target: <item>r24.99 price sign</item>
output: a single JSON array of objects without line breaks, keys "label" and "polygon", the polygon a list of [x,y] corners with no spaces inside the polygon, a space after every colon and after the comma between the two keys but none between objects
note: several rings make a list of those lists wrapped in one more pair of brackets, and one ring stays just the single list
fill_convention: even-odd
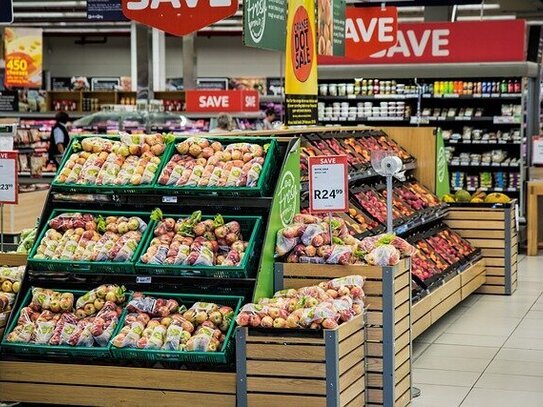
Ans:
[{"label": "r24.99 price sign", "polygon": [[0,151],[0,204],[17,204],[18,200],[18,189],[17,166],[17,152],[11,151]]},{"label": "r24.99 price sign", "polygon": [[335,156],[321,156],[309,157],[308,168],[309,166],[309,191],[310,195],[309,200],[309,209],[311,213],[323,213],[344,212],[348,211],[349,200],[348,179],[348,167],[347,156],[343,155]]}]

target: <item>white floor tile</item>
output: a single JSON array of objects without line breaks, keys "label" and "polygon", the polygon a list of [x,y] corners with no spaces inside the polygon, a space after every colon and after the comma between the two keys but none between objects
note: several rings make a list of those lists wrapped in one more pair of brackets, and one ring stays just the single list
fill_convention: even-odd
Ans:
[{"label": "white floor tile", "polygon": [[415,361],[413,365],[415,368],[428,369],[457,371],[464,371],[482,373],[489,364],[490,360],[484,359],[478,359],[466,357],[434,357],[425,352]]},{"label": "white floor tile", "polygon": [[[541,407],[543,404],[543,393],[535,392],[512,391],[493,389],[486,389],[476,388],[471,390],[465,400],[461,405],[461,407],[482,407],[486,406],[491,407],[509,407],[513,406],[526,407]],[[435,404],[434,407],[438,407],[441,404]]]},{"label": "white floor tile", "polygon": [[543,350],[521,349],[515,349],[504,347],[499,351],[495,357],[495,360],[521,361],[532,362],[536,362],[543,363]]},{"label": "white floor tile", "polygon": [[447,386],[451,386],[472,387],[480,376],[479,372],[456,371],[431,369],[414,368],[412,372],[413,374],[413,382],[415,386],[419,387],[425,384],[429,384]]},{"label": "white floor tile", "polygon": [[447,333],[462,334],[475,334],[479,335],[481,334],[495,336],[509,336],[514,330],[517,325],[521,320],[521,318],[514,318],[500,317],[492,318],[477,316],[469,317],[471,316],[467,316],[458,320],[447,327],[445,331]]},{"label": "white floor tile", "polygon": [[424,355],[430,358],[437,358],[437,359],[445,357],[454,358],[464,358],[481,359],[490,361],[498,352],[499,348],[495,347],[483,347],[463,345],[440,344],[434,343],[425,351]]},{"label": "white floor tile", "polygon": [[499,336],[471,334],[444,333],[436,339],[435,343],[444,344],[463,345],[487,347],[500,347],[506,342],[507,338],[505,335]]},{"label": "white floor tile", "polygon": [[539,376],[543,377],[543,362],[524,361],[514,360],[509,360],[497,359],[492,361],[486,370],[486,372],[491,373],[515,375]]},{"label": "white floor tile", "polygon": [[543,338],[539,339],[540,338],[527,338],[518,336],[514,333],[507,341],[504,346],[507,348],[528,349],[537,350],[543,351]]},{"label": "white floor tile", "polygon": [[413,353],[413,357],[412,355],[413,361],[414,361],[420,357],[430,345],[430,343],[421,342],[417,340],[416,339],[413,343],[412,351]]},{"label": "white floor tile", "polygon": [[413,400],[412,405],[414,407],[458,407],[462,401],[470,390],[470,387],[446,386],[424,384],[419,387],[421,391],[421,396]]},{"label": "white floor tile", "polygon": [[516,391],[529,392],[543,392],[543,377],[533,376],[526,376],[506,374],[501,374],[487,373],[485,372],[477,382],[474,387],[479,388]]}]

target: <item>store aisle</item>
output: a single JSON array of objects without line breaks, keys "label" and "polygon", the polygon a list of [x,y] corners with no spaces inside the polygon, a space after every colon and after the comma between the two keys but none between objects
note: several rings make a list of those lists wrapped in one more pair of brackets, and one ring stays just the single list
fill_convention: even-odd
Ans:
[{"label": "store aisle", "polygon": [[415,340],[413,382],[422,392],[421,396],[413,401],[413,407],[508,407],[512,406],[533,407],[543,407],[543,257],[522,257],[519,269],[519,288],[512,297],[474,295],[459,305],[434,326]]}]

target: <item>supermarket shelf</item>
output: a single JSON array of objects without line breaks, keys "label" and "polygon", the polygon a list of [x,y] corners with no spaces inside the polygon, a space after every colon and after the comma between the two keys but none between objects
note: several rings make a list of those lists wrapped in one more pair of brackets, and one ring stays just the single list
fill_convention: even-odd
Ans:
[{"label": "supermarket shelf", "polygon": [[[0,118],[10,118],[31,119],[49,119],[53,120],[56,112],[0,112]],[[91,114],[91,112],[68,112],[70,119],[78,119],[84,116]]]},{"label": "supermarket shelf", "polygon": [[353,119],[349,119],[348,117],[342,117],[335,119],[330,119],[320,118],[319,121],[323,123],[346,123],[369,122],[409,122],[409,118],[399,117],[392,117],[376,116],[371,117],[357,117]]},{"label": "supermarket shelf", "polygon": [[49,184],[53,181],[53,177],[36,177],[38,178],[30,177],[25,177],[19,176],[18,182],[20,186],[21,185],[42,184]]},{"label": "supermarket shelf", "polygon": [[474,122],[487,122],[495,124],[511,124],[520,125],[521,123],[520,119],[516,119],[512,117],[504,116],[482,116],[478,117],[472,116],[459,116],[451,117],[437,116],[439,117],[432,116],[427,117],[423,117],[419,118],[419,123],[422,123],[423,121],[434,122],[463,122],[467,121]]},{"label": "supermarket shelf", "polygon": [[444,140],[444,143],[448,145],[464,145],[462,144],[469,145],[483,145],[487,146],[489,145],[493,146],[497,145],[502,146],[513,145],[518,146],[523,143],[520,141],[512,141],[508,142],[506,141],[474,140],[462,140],[458,141],[454,140]]},{"label": "supermarket shelf", "polygon": [[[481,187],[479,188],[465,188],[466,191],[471,192],[479,191],[484,192],[497,192],[520,193],[519,189],[515,188],[485,188]],[[464,188],[450,188],[454,191],[457,191]]]},{"label": "supermarket shelf", "polygon": [[[190,119],[196,119],[217,118],[221,113],[205,113],[183,112],[177,112],[177,113],[186,117]],[[256,112],[236,112],[230,113],[228,114],[234,118],[249,119],[257,119],[262,117],[262,113],[260,111]]]},{"label": "supermarket shelf", "polygon": [[284,95],[264,95],[260,96],[260,103],[283,103],[284,101]]},{"label": "supermarket shelf", "polygon": [[417,229],[422,228],[443,218],[447,215],[448,211],[448,206],[444,204],[440,207],[435,209],[430,209],[426,210],[427,214],[423,211],[421,216],[407,222],[394,228],[394,232],[398,235],[405,235],[411,233]]},{"label": "supermarket shelf", "polygon": [[518,169],[520,172],[520,165],[514,165],[492,164],[470,163],[459,163],[457,164],[449,163],[449,167],[466,168],[466,167],[481,168],[491,169],[499,171],[499,170],[508,169]]},{"label": "supermarket shelf", "polygon": [[419,95],[415,94],[379,94],[375,95],[356,95],[334,96],[320,96],[317,98],[321,101],[335,101],[358,100],[396,100],[417,99]]},{"label": "supermarket shelf", "polygon": [[510,99],[521,98],[523,93],[491,93],[466,95],[454,94],[432,94],[426,93],[422,94],[422,98],[431,99],[478,99],[476,100],[485,99],[501,99],[505,98]]},{"label": "supermarket shelf", "polygon": [[[52,178],[55,176],[56,172],[43,172],[41,175],[41,177],[46,178]],[[31,175],[29,171],[18,172],[19,177],[27,177],[31,178]]]}]

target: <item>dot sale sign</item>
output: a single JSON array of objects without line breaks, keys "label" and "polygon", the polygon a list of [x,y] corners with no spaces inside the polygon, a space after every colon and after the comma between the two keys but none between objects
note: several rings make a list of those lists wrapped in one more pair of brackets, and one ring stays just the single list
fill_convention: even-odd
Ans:
[{"label": "dot sale sign", "polygon": [[4,33],[5,63],[5,74],[4,83],[6,87],[41,88],[42,82],[43,39],[42,38],[42,29],[11,27],[5,29]]},{"label": "dot sale sign", "polygon": [[324,213],[347,212],[349,207],[348,168],[347,155],[329,155],[327,156],[319,156],[309,157],[308,161],[309,173],[309,209],[311,213]]}]

